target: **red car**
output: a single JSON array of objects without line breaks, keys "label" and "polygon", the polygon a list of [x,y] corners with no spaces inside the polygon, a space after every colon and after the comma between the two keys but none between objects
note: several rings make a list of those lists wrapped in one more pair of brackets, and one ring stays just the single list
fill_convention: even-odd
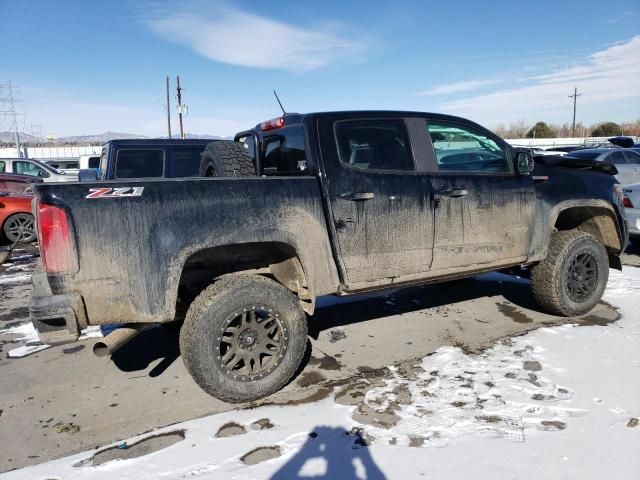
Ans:
[{"label": "red car", "polygon": [[34,241],[36,238],[34,219],[31,208],[31,201],[34,196],[27,194],[9,194],[4,192],[0,192],[0,225],[2,234],[9,242],[13,243],[17,241],[28,243]]},{"label": "red car", "polygon": [[0,173],[0,192],[11,193],[24,193],[25,191],[29,191],[33,183],[42,182],[42,179],[34,176],[9,173]]}]

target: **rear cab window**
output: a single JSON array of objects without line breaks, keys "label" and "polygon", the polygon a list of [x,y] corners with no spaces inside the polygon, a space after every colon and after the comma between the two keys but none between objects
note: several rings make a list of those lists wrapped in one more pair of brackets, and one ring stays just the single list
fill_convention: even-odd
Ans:
[{"label": "rear cab window", "polygon": [[404,120],[400,119],[359,119],[357,120],[341,120],[334,123],[334,128],[339,156],[341,163],[357,169],[387,171],[414,171],[415,167],[407,130]]},{"label": "rear cab window", "polygon": [[114,178],[147,178],[162,177],[164,169],[164,151],[160,149],[120,149],[117,153],[115,167]]},{"label": "rear cab window", "polygon": [[[268,176],[283,176],[310,175],[309,166],[307,162],[305,132],[303,125],[294,125],[289,127],[267,132],[262,136],[262,165],[263,175]],[[253,153],[254,146],[251,137],[247,137],[245,144],[250,155]]]}]

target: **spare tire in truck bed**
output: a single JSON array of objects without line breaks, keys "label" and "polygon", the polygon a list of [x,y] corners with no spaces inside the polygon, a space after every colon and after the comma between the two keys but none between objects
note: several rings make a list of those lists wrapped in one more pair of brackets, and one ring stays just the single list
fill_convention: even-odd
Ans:
[{"label": "spare tire in truck bed", "polygon": [[200,166],[200,176],[209,177],[217,176],[220,177],[247,177],[256,175],[253,159],[249,155],[243,143],[232,141],[216,141],[208,144],[202,154]]}]

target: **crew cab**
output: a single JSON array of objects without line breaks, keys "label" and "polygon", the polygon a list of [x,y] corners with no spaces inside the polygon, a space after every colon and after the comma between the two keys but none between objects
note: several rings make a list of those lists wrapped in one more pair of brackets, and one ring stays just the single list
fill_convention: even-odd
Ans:
[{"label": "crew cab", "polygon": [[621,269],[620,255],[629,240],[622,193],[613,165],[591,160],[578,161],[546,156],[535,162],[530,150],[514,148],[484,127],[463,118],[418,112],[351,111],[284,115],[237,134],[234,141],[212,142],[202,154],[199,172],[204,178],[120,179],[118,164],[107,151],[99,182],[34,186],[43,269],[33,275],[34,292],[30,304],[30,315],[43,343],[72,343],[86,325],[126,324],[94,345],[96,355],[110,354],[146,326],[181,321],[180,346],[184,363],[196,382],[208,393],[229,402],[243,402],[270,395],[287,383],[298,369],[307,345],[307,321],[313,321],[316,299],[324,294],[345,295],[405,285],[451,280],[499,269],[526,268],[530,272],[532,291],[540,306],[552,314],[570,316],[585,314],[599,302],[607,282],[609,267]]}]

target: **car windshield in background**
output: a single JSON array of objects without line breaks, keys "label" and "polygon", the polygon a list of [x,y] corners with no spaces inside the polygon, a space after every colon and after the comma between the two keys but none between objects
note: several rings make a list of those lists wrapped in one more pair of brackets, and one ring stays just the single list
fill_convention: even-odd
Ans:
[{"label": "car windshield in background", "polygon": [[593,160],[595,159],[602,154],[602,152],[594,151],[583,150],[583,151],[578,150],[576,151],[572,151],[567,154],[567,158],[576,158],[589,160]]}]

